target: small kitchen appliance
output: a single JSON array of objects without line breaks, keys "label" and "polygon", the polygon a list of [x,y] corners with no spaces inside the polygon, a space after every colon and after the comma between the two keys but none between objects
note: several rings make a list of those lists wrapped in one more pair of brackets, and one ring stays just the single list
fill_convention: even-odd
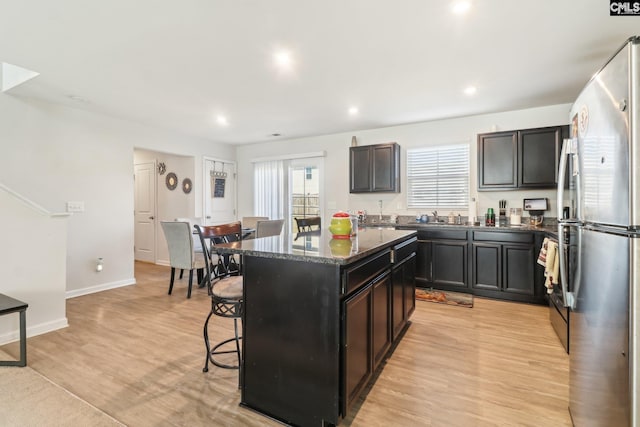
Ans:
[{"label": "small kitchen appliance", "polygon": [[530,199],[523,199],[523,209],[529,213],[530,219],[530,225],[539,226],[543,224],[544,217],[543,213],[548,210],[548,198],[534,198]]}]

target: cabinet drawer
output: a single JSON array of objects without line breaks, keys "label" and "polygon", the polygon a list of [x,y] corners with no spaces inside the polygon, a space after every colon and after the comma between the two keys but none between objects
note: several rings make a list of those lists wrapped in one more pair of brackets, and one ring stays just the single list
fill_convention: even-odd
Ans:
[{"label": "cabinet drawer", "polygon": [[397,264],[401,262],[406,258],[410,256],[411,254],[416,252],[417,248],[417,238],[415,237],[402,243],[395,246],[394,248],[393,263]]},{"label": "cabinet drawer", "polygon": [[437,229],[435,230],[418,230],[418,239],[421,240],[439,239],[452,240],[467,240],[468,230],[441,230]]},{"label": "cabinet drawer", "polygon": [[534,237],[533,233],[512,232],[504,231],[506,232],[492,231],[473,231],[473,241],[492,241],[503,242],[526,243],[534,243]]},{"label": "cabinet drawer", "polygon": [[346,269],[345,274],[345,285],[343,289],[343,294],[349,294],[379,275],[389,268],[391,261],[391,249],[387,249],[353,266]]}]

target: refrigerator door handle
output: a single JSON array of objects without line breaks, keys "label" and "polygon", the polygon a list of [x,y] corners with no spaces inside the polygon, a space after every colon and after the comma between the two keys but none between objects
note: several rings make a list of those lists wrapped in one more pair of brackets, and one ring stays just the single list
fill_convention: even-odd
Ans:
[{"label": "refrigerator door handle", "polygon": [[558,172],[558,178],[557,201],[558,221],[560,222],[563,218],[561,217],[562,207],[564,204],[564,193],[566,170],[567,165],[568,149],[571,143],[571,139],[564,139],[560,157]]},{"label": "refrigerator door handle", "polygon": [[564,139],[562,147],[558,171],[558,185],[557,196],[558,218],[558,249],[560,278],[562,285],[563,302],[565,307],[573,307],[573,296],[569,289],[568,276],[567,272],[568,264],[567,250],[565,245],[564,232],[566,228],[571,226],[571,222],[561,217],[561,208],[564,204],[564,192],[567,163],[570,154],[575,154],[574,139]]}]

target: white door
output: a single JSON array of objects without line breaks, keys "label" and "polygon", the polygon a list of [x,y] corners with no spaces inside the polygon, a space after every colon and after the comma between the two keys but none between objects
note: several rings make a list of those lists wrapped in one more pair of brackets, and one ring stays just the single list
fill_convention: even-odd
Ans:
[{"label": "white door", "polygon": [[135,260],[151,262],[155,262],[155,240],[156,197],[155,162],[136,164],[134,167],[134,222],[134,228]]},{"label": "white door", "polygon": [[213,159],[205,158],[203,171],[204,183],[203,187],[204,191],[204,202],[203,204],[205,225],[211,225],[222,224],[232,222],[237,220],[236,213],[236,182],[235,163]]}]

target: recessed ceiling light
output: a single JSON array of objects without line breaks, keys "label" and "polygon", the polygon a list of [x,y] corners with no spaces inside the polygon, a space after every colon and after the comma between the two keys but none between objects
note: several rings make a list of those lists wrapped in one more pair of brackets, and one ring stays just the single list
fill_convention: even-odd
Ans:
[{"label": "recessed ceiling light", "polygon": [[273,58],[276,66],[281,69],[286,70],[291,69],[293,63],[291,55],[288,51],[281,50],[275,53]]},{"label": "recessed ceiling light", "polygon": [[221,115],[218,115],[216,119],[217,123],[222,126],[226,126],[228,125],[228,121],[226,117]]},{"label": "recessed ceiling light", "polygon": [[348,113],[351,115],[357,115],[359,111],[357,107],[353,106],[348,109]]},{"label": "recessed ceiling light", "polygon": [[281,136],[281,134],[279,133],[272,133],[271,136],[276,137]]},{"label": "recessed ceiling light", "polygon": [[464,91],[465,94],[470,96],[475,94],[477,92],[477,88],[474,86],[469,86],[465,88]]},{"label": "recessed ceiling light", "polygon": [[471,7],[471,2],[467,0],[455,0],[452,5],[452,9],[453,13],[458,14],[463,14],[469,11]]}]

